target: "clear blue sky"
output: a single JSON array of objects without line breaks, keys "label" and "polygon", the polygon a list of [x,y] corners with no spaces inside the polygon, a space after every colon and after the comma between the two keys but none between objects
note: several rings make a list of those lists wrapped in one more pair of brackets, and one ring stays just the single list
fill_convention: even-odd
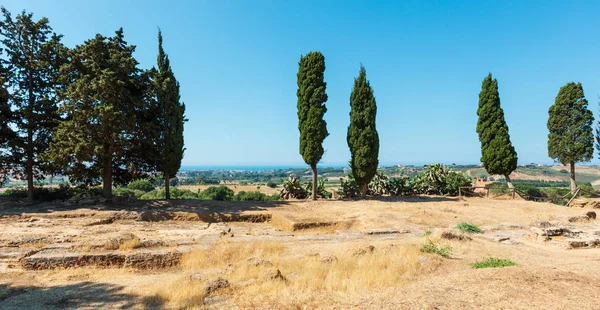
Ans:
[{"label": "clear blue sky", "polygon": [[326,118],[330,135],[325,141],[324,165],[348,163],[349,153],[346,141],[350,92],[361,61],[365,66],[378,103],[377,125],[380,137],[380,164],[441,162],[450,163],[479,163],[480,147],[475,129],[477,102],[482,80],[490,71],[498,79],[501,101],[520,163],[551,162],[547,155],[547,112],[561,86],[570,81],[581,82],[596,117],[600,90],[600,1],[224,1],[55,1],[7,0],[2,4],[15,14],[24,8],[38,17],[47,16],[56,32],[63,34],[65,44],[72,47],[99,33],[109,35],[122,26],[128,42],[137,46],[136,57],[143,68],[151,68],[157,59],[157,27],[161,28],[174,71],[181,84],[181,93],[189,120],[185,128],[186,152],[183,165],[298,165],[303,163],[299,154],[296,106],[296,82],[297,62],[302,54],[319,49],[325,56],[328,100]]}]

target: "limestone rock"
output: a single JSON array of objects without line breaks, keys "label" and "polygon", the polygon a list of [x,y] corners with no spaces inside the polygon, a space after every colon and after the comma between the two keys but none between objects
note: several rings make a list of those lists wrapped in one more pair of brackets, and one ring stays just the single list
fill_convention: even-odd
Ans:
[{"label": "limestone rock", "polygon": [[323,263],[332,263],[337,261],[338,260],[336,256],[332,254],[327,254],[320,257],[319,261]]},{"label": "limestone rock", "polygon": [[273,280],[286,281],[286,279],[282,274],[279,269],[275,268],[271,268],[273,269],[266,270],[263,274],[263,279],[266,280]]},{"label": "limestone rock", "polygon": [[374,252],[375,248],[374,246],[370,245],[364,248],[360,248],[353,252],[352,256],[358,256],[363,255],[365,254]]},{"label": "limestone rock", "polygon": [[268,260],[267,260],[260,258],[255,257],[251,257],[246,260],[249,265],[256,266],[256,267],[261,266],[272,266],[273,264]]},{"label": "limestone rock", "polygon": [[450,240],[469,241],[473,239],[469,236],[458,230],[454,229],[450,230],[442,231],[441,238],[444,239]]},{"label": "limestone rock", "polygon": [[214,292],[221,289],[229,287],[230,285],[228,280],[218,277],[220,278],[214,279],[216,280],[207,281],[204,288],[207,295],[209,295]]}]

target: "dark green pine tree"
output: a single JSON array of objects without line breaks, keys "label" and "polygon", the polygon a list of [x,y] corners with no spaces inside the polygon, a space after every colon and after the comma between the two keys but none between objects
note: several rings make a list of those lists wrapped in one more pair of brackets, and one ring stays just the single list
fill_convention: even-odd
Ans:
[{"label": "dark green pine tree", "polygon": [[491,72],[482,82],[482,88],[479,97],[479,104],[477,112],[478,117],[478,121],[476,129],[481,143],[481,161],[489,174],[496,174],[504,176],[510,189],[514,187],[509,176],[517,167],[517,163],[518,159],[517,154],[511,142],[508,129],[500,103],[497,80],[492,78]]},{"label": "dark green pine tree", "polygon": [[9,102],[9,93],[6,87],[5,81],[6,79],[6,71],[0,62],[0,185],[4,184],[10,171],[11,166],[12,164],[10,160],[9,143],[14,140],[15,134],[11,127],[13,123],[13,114]]},{"label": "dark green pine tree", "polygon": [[6,72],[6,81],[9,86],[9,102],[14,112],[14,126],[16,133],[10,144],[10,159],[12,171],[18,178],[27,179],[28,199],[33,200],[34,179],[44,179],[44,173],[52,170],[48,163],[40,158],[47,150],[52,139],[52,133],[59,120],[56,91],[59,68],[65,61],[66,48],[60,43],[60,36],[53,33],[47,18],[42,18],[37,21],[33,19],[33,14],[24,12],[13,18],[8,10],[1,8],[4,19],[0,23],[0,33],[6,57],[2,59]]},{"label": "dark green pine tree", "polygon": [[570,172],[571,192],[573,195],[577,187],[575,180],[575,163],[580,162],[586,162],[591,160],[593,156],[594,142],[594,138],[592,126],[594,119],[592,112],[588,108],[588,102],[585,98],[583,89],[581,83],[569,82],[560,88],[554,104],[549,108],[549,117],[547,125],[549,130],[548,141],[548,153],[549,157],[564,165],[570,164]]},{"label": "dark green pine tree", "polygon": [[170,199],[170,179],[175,176],[180,168],[185,149],[183,136],[185,117],[185,104],[180,101],[180,86],[175,77],[171,68],[169,58],[165,53],[162,46],[163,39],[161,31],[159,29],[158,38],[158,49],[159,49],[157,62],[158,68],[153,71],[153,86],[155,93],[157,115],[155,115],[155,119],[157,127],[156,131],[155,150],[156,170],[164,175],[166,199]]},{"label": "dark green pine tree", "polygon": [[312,170],[312,199],[316,201],[317,179],[317,164],[321,159],[324,151],[322,143],[329,134],[327,130],[327,125],[323,117],[327,110],[325,103],[328,98],[326,91],[326,82],[324,82],[325,61],[323,56],[320,52],[316,51],[300,57],[299,68],[297,75],[297,83],[298,87],[297,94],[297,112],[299,123],[298,127],[300,134],[300,152],[306,164],[310,166]]},{"label": "dark green pine tree", "polygon": [[354,84],[350,98],[350,123],[347,134],[347,141],[351,154],[350,166],[355,180],[360,189],[362,196],[366,195],[368,184],[377,172],[379,147],[379,138],[376,126],[376,120],[377,108],[373,90],[366,76],[366,69],[361,65],[360,71],[358,77],[354,80]]},{"label": "dark green pine tree", "polygon": [[73,181],[94,184],[101,178],[103,185],[103,194],[106,199],[112,199],[112,183],[125,184],[131,180],[139,167],[139,158],[134,155],[133,150],[139,150],[140,138],[136,136],[137,130],[137,111],[144,110],[147,81],[143,80],[144,76],[137,67],[138,63],[133,56],[135,46],[128,45],[123,36],[123,30],[119,28],[114,37],[105,37],[99,34],[75,48],[72,52],[69,64],[61,68],[61,74],[66,84],[63,94],[65,101],[60,110],[66,114],[66,119],[60,123],[55,132],[55,138],[50,148],[49,156],[59,166],[64,167],[63,174],[68,175]]}]

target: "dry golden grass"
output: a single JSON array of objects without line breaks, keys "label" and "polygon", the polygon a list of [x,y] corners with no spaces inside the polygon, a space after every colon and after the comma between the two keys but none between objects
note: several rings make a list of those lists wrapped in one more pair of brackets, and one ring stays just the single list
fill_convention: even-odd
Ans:
[{"label": "dry golden grass", "polygon": [[[285,308],[308,304],[318,305],[315,301],[334,293],[356,293],[400,286],[419,274],[431,272],[440,264],[441,259],[431,256],[427,259],[418,259],[422,255],[419,243],[409,243],[395,246],[385,242],[376,243],[374,251],[355,256],[356,250],[372,245],[363,243],[352,245],[352,248],[333,248],[331,253],[301,256],[287,256],[287,246],[281,242],[266,241],[249,243],[235,242],[219,242],[207,249],[198,249],[184,256],[181,267],[188,273],[213,274],[212,278],[222,277],[233,283],[231,287],[218,293],[228,295],[232,303],[239,306],[249,307],[268,304]],[[159,286],[153,290],[147,299],[151,303],[165,302],[174,307],[187,308],[201,305],[204,298],[204,281],[192,280],[187,276]],[[264,273],[269,270],[280,270],[285,280],[272,280],[264,277]],[[271,263],[255,265],[247,262],[250,257],[260,258]],[[334,254],[337,259],[330,262],[321,262],[322,256]],[[215,268],[220,268],[220,272],[214,273]],[[230,263],[233,267],[227,268]]]}]

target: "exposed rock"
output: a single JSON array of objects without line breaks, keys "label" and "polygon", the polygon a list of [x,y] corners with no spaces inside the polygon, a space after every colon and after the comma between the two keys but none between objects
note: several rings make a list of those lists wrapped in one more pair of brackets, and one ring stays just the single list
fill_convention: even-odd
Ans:
[{"label": "exposed rock", "polygon": [[541,228],[545,228],[553,226],[550,222],[546,221],[538,221],[531,223],[531,226]]},{"label": "exposed rock", "polygon": [[581,239],[567,240],[567,242],[570,248],[583,248],[596,247],[600,246],[600,238],[595,238],[591,237],[593,238]]},{"label": "exposed rock", "polygon": [[106,242],[104,246],[105,250],[114,250],[119,249],[119,248],[124,242],[137,239],[138,240],[140,239],[139,238],[133,234],[128,232],[123,232],[109,238]]},{"label": "exposed rock", "polygon": [[142,269],[153,269],[166,268],[175,266],[179,265],[181,258],[182,254],[178,252],[158,253],[140,252],[142,253],[135,253],[127,255],[123,267],[130,267]]},{"label": "exposed rock", "polygon": [[469,241],[473,239],[469,236],[458,230],[453,229],[451,230],[442,231],[441,238],[449,240],[452,240]]},{"label": "exposed rock", "polygon": [[586,222],[590,220],[590,219],[591,218],[586,215],[581,215],[579,216],[573,216],[568,218],[568,222],[572,223],[577,222]]},{"label": "exposed rock", "polygon": [[327,254],[321,257],[320,257],[319,261],[323,263],[332,263],[337,261],[338,260],[336,256],[332,254]]},{"label": "exposed rock", "polygon": [[272,266],[273,264],[268,260],[267,260],[260,258],[255,257],[251,257],[246,260],[249,265],[256,266]]},{"label": "exposed rock", "polygon": [[379,229],[372,229],[364,230],[363,233],[368,235],[372,235],[391,234],[396,234],[407,233],[410,231],[406,230],[401,230],[389,228],[381,228]]},{"label": "exposed rock", "polygon": [[251,278],[249,279],[244,281],[236,282],[235,285],[240,286],[246,286],[254,283],[258,280],[255,278]]},{"label": "exposed rock", "polygon": [[431,262],[431,258],[424,256],[420,255],[417,260],[419,263],[419,264],[423,265],[428,263]]},{"label": "exposed rock", "polygon": [[207,281],[204,288],[207,295],[209,295],[214,292],[221,289],[226,288],[230,286],[229,281],[220,277],[214,280],[208,281]]},{"label": "exposed rock", "polygon": [[208,296],[204,298],[204,305],[209,306],[214,306],[221,305],[227,302],[229,297],[221,295],[217,295],[215,296]]},{"label": "exposed rock", "polygon": [[274,268],[264,271],[263,274],[263,279],[266,280],[275,280],[286,281],[286,279],[282,274],[279,269],[275,268]]},{"label": "exposed rock", "polygon": [[129,267],[145,269],[150,269],[165,268],[175,266],[179,264],[181,257],[181,253],[177,252],[160,253],[144,252],[128,254],[120,253],[83,253],[71,250],[59,249],[49,249],[40,251],[32,255],[20,259],[20,263],[22,268],[30,270],[37,270],[63,268],[70,268],[91,266],[98,267]]},{"label": "exposed rock", "polygon": [[375,248],[374,246],[370,245],[364,248],[360,248],[354,251],[352,255],[354,256],[358,256],[363,255],[365,254],[374,252]]},{"label": "exposed rock", "polygon": [[83,226],[89,226],[102,225],[111,224],[114,222],[114,218],[105,218],[107,219],[103,219],[95,221],[94,221]]},{"label": "exposed rock", "polygon": [[202,281],[206,279],[206,278],[203,274],[197,273],[192,273],[190,276],[190,280],[195,281]]}]

